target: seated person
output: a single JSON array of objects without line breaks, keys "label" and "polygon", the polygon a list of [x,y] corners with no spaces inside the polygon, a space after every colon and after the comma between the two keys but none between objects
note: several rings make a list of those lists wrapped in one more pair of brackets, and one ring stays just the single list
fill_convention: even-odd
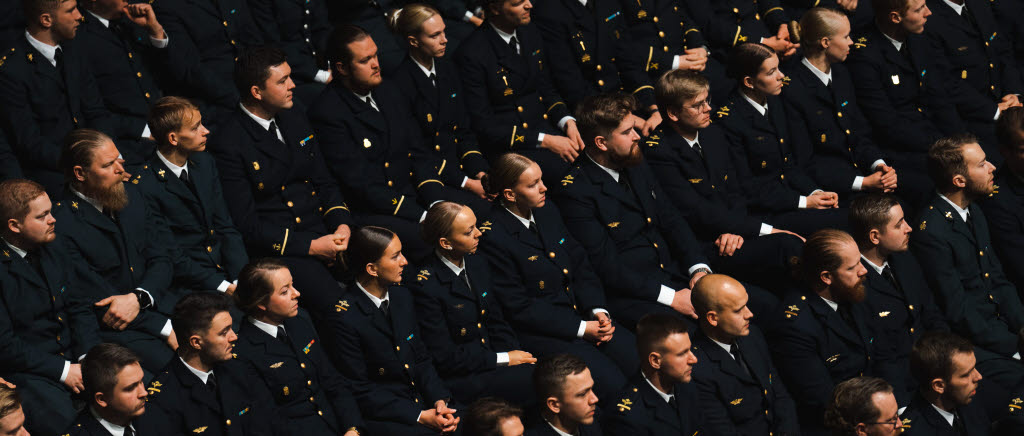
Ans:
[{"label": "seated person", "polygon": [[[67,180],[63,202],[56,203],[53,214],[57,222],[57,233],[73,262],[73,275],[81,292],[80,297],[89,301],[100,323],[100,340],[126,346],[139,356],[143,369],[151,374],[162,369],[173,356],[173,350],[178,344],[168,316],[176,303],[188,291],[172,287],[173,255],[168,248],[174,241],[162,216],[147,204],[137,184],[141,175],[133,176],[126,172],[120,152],[109,137],[95,130],[79,129],[71,133],[65,141],[60,163]],[[128,183],[129,178],[137,183]]]},{"label": "seated person", "polygon": [[293,69],[292,80],[296,83],[295,96],[307,106],[332,79],[332,75],[326,63],[326,49],[328,37],[333,27],[329,21],[327,10],[329,2],[324,0],[312,0],[299,2],[286,0],[247,0],[252,22],[257,28],[265,43],[275,45],[284,50]]},{"label": "seated person", "polygon": [[997,187],[988,198],[979,202],[992,233],[999,236],[992,241],[1007,276],[1017,289],[1024,289],[1024,251],[1024,108],[1010,108],[1004,111],[996,125],[996,131],[999,144],[999,152],[1004,157],[1003,165],[997,170],[994,183]]},{"label": "seated person", "polygon": [[574,120],[570,115],[571,110],[553,85],[550,75],[549,58],[539,30],[531,24],[532,2],[516,0],[482,0],[486,17],[485,23],[478,28],[464,41],[456,54],[456,61],[459,66],[472,126],[478,137],[482,149],[490,160],[506,152],[515,152],[528,157],[539,164],[549,185],[558,180],[585,147]]},{"label": "seated person", "polygon": [[562,181],[555,198],[564,215],[565,223],[571,234],[583,246],[608,295],[609,310],[630,328],[644,315],[657,311],[695,318],[690,299],[690,290],[699,279],[711,271],[704,253],[686,220],[655,180],[654,174],[644,161],[638,143],[640,138],[633,128],[634,101],[631,96],[605,95],[587,98],[577,111],[588,144],[584,154]]},{"label": "seated person", "polygon": [[[436,178],[447,186],[446,197],[452,201],[469,206],[480,218],[489,213],[490,205],[486,199],[480,179],[488,170],[488,163],[478,146],[476,136],[472,128],[461,77],[453,60],[445,57],[449,44],[447,24],[436,9],[423,4],[406,4],[400,11],[394,12],[391,21],[393,33],[404,38],[409,54],[392,74],[394,82],[404,98],[406,107],[412,112],[420,129],[420,137],[426,153],[434,161]],[[460,187],[464,192],[453,191]]]},{"label": "seated person", "polygon": [[708,41],[708,47],[723,64],[730,55],[731,49],[740,43],[746,42],[763,44],[772,48],[780,57],[787,58],[795,54],[799,46],[791,35],[786,9],[781,5],[780,0],[695,0],[689,2],[694,15],[704,30],[704,34]]},{"label": "seated person", "polygon": [[[803,242],[800,236],[781,228],[774,227],[749,212],[724,132],[721,128],[711,123],[708,80],[697,72],[676,70],[667,73],[658,80],[655,88],[658,105],[665,114],[665,121],[646,142],[643,151],[652,171],[670,201],[686,218],[716,270],[741,276],[745,280],[751,280],[766,286],[778,285],[788,278],[789,258],[798,255]],[[768,291],[755,289],[753,307],[768,312],[778,303],[776,299],[764,296]],[[760,303],[767,297],[767,304]]]},{"label": "seated person", "polygon": [[562,436],[567,434],[582,436],[598,436],[602,434],[600,426],[596,420],[598,397],[593,390],[595,381],[585,362],[574,354],[565,353],[552,355],[541,359],[537,365],[533,377],[533,383],[540,405],[539,413],[531,419],[524,434],[528,436]]},{"label": "seated person", "polygon": [[155,412],[147,413],[146,404],[149,394],[143,381],[144,373],[137,356],[127,348],[112,343],[104,343],[93,347],[82,363],[82,370],[86,408],[79,413],[74,423],[66,429],[64,434],[78,436],[126,436],[138,434],[150,435],[162,433],[159,425],[163,424]]},{"label": "seated person", "polygon": [[857,40],[847,62],[855,88],[857,100],[872,129],[873,140],[882,147],[895,166],[921,172],[926,171],[926,153],[931,144],[943,136],[963,132],[967,128],[948,96],[948,87],[960,86],[941,73],[947,66],[941,56],[933,56],[929,40],[922,35],[931,12],[924,0],[873,0],[877,5],[873,25],[863,33],[853,38]]},{"label": "seated person", "polygon": [[413,297],[407,289],[397,285],[402,279],[403,268],[408,264],[402,252],[402,243],[394,233],[382,227],[364,226],[353,234],[347,254],[348,264],[356,276],[355,284],[335,306],[337,311],[330,327],[336,345],[330,350],[335,363],[344,375],[352,381],[354,394],[365,420],[365,426],[369,434],[436,435],[440,433],[456,431],[461,419],[450,405],[452,396],[435,369],[417,326]]},{"label": "seated person", "polygon": [[400,89],[382,79],[375,42],[365,30],[351,25],[344,25],[333,31],[328,48],[333,70],[337,77],[317,98],[307,112],[322,147],[323,158],[336,181],[345,191],[352,205],[356,221],[359,225],[378,225],[395,231],[406,244],[406,250],[416,263],[429,255],[430,248],[418,238],[418,223],[422,222],[431,203],[448,198],[449,190],[456,195],[464,194],[458,187],[447,187],[437,176],[440,161],[434,153],[427,154],[420,131],[406,127],[413,125],[412,115]]},{"label": "seated person", "polygon": [[911,357],[912,370],[920,387],[907,408],[900,414],[905,434],[909,436],[946,434],[953,435],[989,435],[991,422],[980,402],[974,401],[982,376],[976,367],[977,361],[972,344],[964,338],[951,333],[934,332],[922,336],[914,345]]},{"label": "seated person", "polygon": [[814,180],[824,188],[839,194],[844,206],[852,197],[852,193],[863,191],[895,191],[909,201],[919,201],[931,187],[926,178],[914,173],[901,170],[897,181],[897,170],[886,162],[885,157],[871,138],[871,130],[856,101],[851,75],[842,63],[846,58],[853,43],[849,36],[850,24],[845,15],[834,10],[813,7],[801,20],[803,57],[792,65],[789,71],[791,81],[782,94],[793,135],[802,135],[811,143],[801,156],[811,156],[805,164]]},{"label": "seated person", "polygon": [[948,331],[949,329],[927,283],[922,269],[909,249],[911,228],[900,205],[894,196],[883,194],[867,194],[853,200],[850,209],[852,235],[858,246],[861,256],[861,262],[868,271],[865,282],[865,304],[870,321],[866,324],[876,346],[873,361],[875,374],[891,381],[893,392],[901,407],[908,404],[917,387],[910,371],[910,352],[914,342],[927,331]]},{"label": "seated person", "polygon": [[700,398],[699,407],[703,413],[705,430],[714,434],[733,435],[794,434],[799,433],[795,405],[771,359],[767,342],[760,329],[750,324],[755,315],[748,308],[748,296],[742,284],[725,275],[712,274],[701,280],[693,291],[693,303],[698,315],[698,329],[692,336],[694,354],[700,363],[694,367],[694,378]]},{"label": "seated person", "polygon": [[522,155],[510,153],[500,157],[484,180],[487,191],[496,198],[490,221],[483,223],[483,240],[481,246],[491,266],[495,294],[525,349],[539,357],[568,352],[582,358],[594,375],[598,395],[614,395],[626,381],[625,375],[637,371],[634,338],[628,330],[618,328],[606,307],[602,285],[587,259],[585,251],[566,228],[556,207],[546,203],[546,188],[540,166]]},{"label": "seated person", "polygon": [[874,18],[873,11],[873,0],[860,1],[850,0],[782,0],[782,4],[786,9],[790,20],[798,22],[811,8],[820,6],[838,11],[846,15],[850,22],[854,31],[861,32],[873,23]]},{"label": "seated person", "polygon": [[876,377],[856,377],[838,384],[833,392],[831,401],[826,409],[824,420],[828,428],[832,430],[835,435],[895,436],[910,428],[909,422],[905,427],[897,412],[898,405],[893,394],[893,387],[884,380]]},{"label": "seated person", "polygon": [[183,338],[176,354],[161,374],[152,381],[147,389],[151,393],[147,403],[162,429],[169,434],[197,434],[206,431],[210,434],[267,436],[272,434],[272,423],[277,420],[274,403],[263,383],[252,383],[260,378],[247,363],[233,358],[233,344],[238,338],[232,329],[232,318],[228,310],[232,307],[230,296],[213,292],[198,292],[186,296],[174,307],[173,324],[177,336]]},{"label": "seated person", "polygon": [[473,211],[468,207],[450,202],[440,202],[431,207],[422,225],[423,238],[433,249],[433,254],[418,272],[416,281],[410,283],[422,337],[438,371],[457,399],[468,402],[484,395],[501,397],[518,404],[529,404],[535,397],[529,386],[535,358],[528,352],[522,351],[516,334],[504,319],[497,295],[502,292],[492,284],[494,274],[483,255],[476,255],[481,234]]},{"label": "seated person", "polygon": [[282,51],[272,48],[249,49],[239,57],[236,83],[245,97],[241,104],[209,141],[215,157],[228,211],[246,246],[247,252],[253,256],[272,256],[281,259],[294,274],[297,288],[303,289],[302,303],[316,320],[331,310],[343,292],[330,270],[346,247],[353,222],[344,198],[325,166],[318,141],[303,111],[294,107],[290,67]]},{"label": "seated person", "polygon": [[238,305],[246,315],[239,330],[239,339],[235,345],[236,358],[249,363],[273,397],[279,414],[283,416],[278,434],[332,435],[357,436],[363,426],[362,419],[347,382],[332,365],[308,314],[297,306],[300,292],[294,287],[291,274],[286,265],[278,259],[267,258],[255,261],[244,268],[239,276],[239,286],[235,295]]},{"label": "seated person", "polygon": [[801,235],[808,235],[823,228],[847,229],[847,210],[838,207],[839,197],[835,192],[824,191],[806,172],[802,162],[806,157],[797,153],[810,146],[797,146],[807,142],[804,134],[790,134],[785,106],[779,96],[783,89],[785,76],[780,69],[779,58],[771,48],[762,44],[744,43],[732,48],[729,58],[728,74],[737,81],[737,87],[733,90],[725,107],[718,111],[716,121],[724,132],[735,172],[734,176],[742,189],[750,213],[761,217],[770,225],[780,227]]},{"label": "seated person", "polygon": [[869,337],[867,308],[864,304],[864,282],[867,271],[860,261],[860,254],[852,236],[839,230],[827,229],[816,232],[808,238],[798,264],[798,274],[804,285],[803,289],[790,291],[783,299],[777,314],[772,315],[772,330],[768,336],[772,341],[772,355],[781,375],[797,406],[797,413],[802,434],[826,435],[821,418],[835,385],[850,378],[870,373],[873,345]]},{"label": "seated person", "polygon": [[525,428],[522,422],[523,410],[501,399],[490,397],[485,397],[479,399],[471,404],[466,415],[466,421],[463,426],[468,434],[482,436],[523,436]]},{"label": "seated person", "polygon": [[671,434],[694,435],[707,430],[696,388],[693,383],[693,366],[698,363],[688,331],[688,323],[673,315],[655,313],[643,317],[636,326],[638,350],[641,360],[641,370],[631,378],[625,390],[612,399],[619,403],[606,405],[609,415],[605,427],[606,431],[612,436],[646,435],[651,436]]},{"label": "seated person", "polygon": [[20,397],[14,386],[5,381],[0,384],[0,433],[13,436],[30,436],[24,425],[26,417]]},{"label": "seated person", "polygon": [[140,185],[150,208],[163,216],[173,236],[175,244],[174,251],[181,251],[175,258],[175,284],[188,289],[233,292],[239,272],[248,259],[242,237],[232,222],[224,198],[224,194],[213,156],[205,152],[209,132],[202,122],[202,117],[197,107],[183,98],[170,96],[159,99],[151,109],[149,123],[158,146],[156,153],[141,170]]},{"label": "seated person", "polygon": [[923,270],[926,281],[952,331],[966,338],[979,348],[976,354],[978,370],[998,386],[1013,387],[1024,381],[1024,365],[1020,360],[1021,354],[1017,334],[1024,325],[1024,311],[1017,288],[1007,280],[998,258],[992,247],[992,239],[985,216],[977,202],[993,193],[994,167],[986,158],[986,154],[973,136],[963,135],[942,139],[932,146],[928,155],[929,169],[938,191],[929,197],[929,206],[920,217],[917,226],[918,231],[911,240],[911,247]]},{"label": "seated person", "polygon": [[27,429],[42,434],[60,433],[75,417],[72,395],[82,392],[82,371],[79,361],[99,339],[97,321],[91,310],[92,302],[79,298],[88,291],[80,288],[70,264],[71,258],[54,232],[55,221],[51,213],[51,201],[41,185],[28,180],[14,179],[0,183],[0,214],[6,225],[0,232],[3,240],[0,262],[0,374],[17,385],[27,410]]}]

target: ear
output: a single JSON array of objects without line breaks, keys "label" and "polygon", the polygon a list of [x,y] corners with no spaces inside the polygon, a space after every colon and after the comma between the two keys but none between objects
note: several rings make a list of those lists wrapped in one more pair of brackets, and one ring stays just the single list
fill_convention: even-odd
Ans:
[{"label": "ear", "polygon": [[717,312],[713,311],[708,311],[705,317],[709,325],[716,327],[717,327],[718,321],[718,317]]},{"label": "ear", "polygon": [[555,397],[548,397],[545,401],[546,406],[552,413],[556,414],[560,414],[560,404],[559,400]]},{"label": "ear", "polygon": [[868,235],[868,240],[874,245],[879,245],[880,243],[881,232],[877,229],[871,229],[871,230]]},{"label": "ear", "polygon": [[99,406],[104,408],[108,407],[109,403],[105,400],[105,395],[101,392],[96,392],[94,395],[94,402]]},{"label": "ear", "polygon": [[831,43],[829,37],[824,37],[819,40],[819,43],[822,48],[826,50],[830,47]]},{"label": "ear", "polygon": [[365,269],[366,273],[373,277],[378,277],[379,274],[377,266],[375,263],[367,263],[365,267]]},{"label": "ear", "polygon": [[594,138],[594,143],[597,148],[602,151],[608,151],[608,144],[606,138],[603,136],[597,136],[595,137]]},{"label": "ear", "polygon": [[172,131],[172,132],[168,133],[167,138],[169,144],[174,146],[178,146],[179,144],[179,139],[177,133]]},{"label": "ear", "polygon": [[80,182],[84,182],[86,178],[86,172],[82,166],[76,166],[74,167],[73,168],[73,173],[76,180]]},{"label": "ear", "polygon": [[932,390],[940,395],[944,393],[945,389],[945,381],[940,378],[935,378],[930,382],[930,386]]},{"label": "ear", "polygon": [[888,19],[894,24],[898,24],[902,22],[902,16],[899,12],[895,11],[891,11],[888,15]]},{"label": "ear", "polygon": [[420,43],[417,38],[411,35],[410,34],[407,38],[408,44],[412,47],[418,48],[420,45]]},{"label": "ear", "polygon": [[349,75],[347,71],[346,72],[345,64],[339,61],[331,64],[332,69],[333,68],[334,72],[342,76],[347,76]]},{"label": "ear", "polygon": [[960,174],[957,174],[953,176],[952,181],[954,186],[960,188],[965,188],[967,183],[966,178],[966,177]]},{"label": "ear", "polygon": [[669,120],[673,122],[679,122],[680,119],[679,110],[672,107],[668,107],[665,111]]},{"label": "ear", "polygon": [[822,271],[819,276],[820,280],[827,286],[831,285],[833,280],[831,272],[827,271]]},{"label": "ear", "polygon": [[202,344],[202,338],[198,335],[193,335],[188,338],[188,343],[191,348],[196,351],[200,351]]},{"label": "ear", "polygon": [[450,250],[454,249],[452,244],[446,237],[443,237],[439,239],[439,245],[442,249],[446,250]]},{"label": "ear", "polygon": [[267,310],[267,306],[263,304],[260,304],[256,307],[261,311],[266,312]]},{"label": "ear", "polygon": [[867,431],[867,425],[864,423],[859,423],[855,426],[854,430],[854,434],[858,436],[864,435],[865,436],[868,434]]},{"label": "ear", "polygon": [[48,29],[52,27],[54,19],[53,15],[50,13],[42,13],[38,19],[39,23],[43,28]]},{"label": "ear", "polygon": [[657,352],[652,352],[648,354],[648,363],[652,368],[656,370],[660,369],[662,360],[662,356]]},{"label": "ear", "polygon": [[250,87],[250,96],[256,100],[257,101],[262,101],[262,93],[259,87],[254,85],[255,86]]},{"label": "ear", "polygon": [[502,198],[509,203],[510,203],[514,204],[516,200],[516,195],[512,189],[504,189],[501,194]]},{"label": "ear", "polygon": [[747,88],[752,89],[754,88],[754,78],[749,76],[744,76],[742,80],[742,85]]},{"label": "ear", "polygon": [[8,220],[8,230],[12,233],[20,233],[20,229],[21,223],[17,220],[12,218]]}]

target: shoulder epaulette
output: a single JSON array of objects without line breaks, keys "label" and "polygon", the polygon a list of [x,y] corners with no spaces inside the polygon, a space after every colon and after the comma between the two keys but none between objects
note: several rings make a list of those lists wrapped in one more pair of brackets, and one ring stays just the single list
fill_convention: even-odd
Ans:
[{"label": "shoulder epaulette", "polygon": [[491,229],[492,223],[489,221],[485,221],[478,226],[478,230],[482,233],[483,233]]},{"label": "shoulder epaulette", "polygon": [[428,280],[430,275],[430,271],[426,269],[423,269],[418,272],[417,277],[417,281],[424,281]]},{"label": "shoulder epaulette", "polygon": [[728,105],[725,105],[718,109],[717,114],[719,118],[725,117],[729,115],[729,113],[730,109]]},{"label": "shoulder epaulette", "polygon": [[562,186],[567,186],[570,184],[574,183],[574,176],[570,174],[571,175],[566,175],[560,182]]},{"label": "shoulder epaulette", "polygon": [[[632,397],[631,399],[628,395],[619,400],[616,406],[617,409],[620,413],[630,411],[633,405]],[[638,391],[638,388],[632,386],[631,390],[635,395]]]},{"label": "shoulder epaulette", "polygon": [[855,43],[854,44],[854,48],[856,49],[863,48],[867,46],[867,38],[865,37],[859,37]]},{"label": "shoulder epaulette", "polygon": [[349,307],[350,306],[348,301],[346,300],[340,300],[335,304],[335,308],[336,312],[339,312],[348,311]]}]

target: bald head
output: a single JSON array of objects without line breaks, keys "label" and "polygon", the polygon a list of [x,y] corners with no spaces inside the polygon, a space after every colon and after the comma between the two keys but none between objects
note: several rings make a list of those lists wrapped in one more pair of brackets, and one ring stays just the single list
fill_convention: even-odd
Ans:
[{"label": "bald head", "polygon": [[700,326],[711,338],[728,343],[736,337],[749,335],[749,326],[754,314],[747,308],[748,296],[744,286],[739,282],[731,277],[720,274],[711,274],[703,277],[693,289],[691,300],[699,319]]}]

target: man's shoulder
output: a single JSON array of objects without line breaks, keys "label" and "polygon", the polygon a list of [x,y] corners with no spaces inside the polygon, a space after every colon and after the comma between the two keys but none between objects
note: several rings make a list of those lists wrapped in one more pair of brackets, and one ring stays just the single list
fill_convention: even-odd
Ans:
[{"label": "man's shoulder", "polygon": [[22,37],[8,46],[0,52],[0,74],[9,77],[18,77],[26,80],[31,79],[31,66],[36,62],[45,62],[46,60],[36,53]]}]

